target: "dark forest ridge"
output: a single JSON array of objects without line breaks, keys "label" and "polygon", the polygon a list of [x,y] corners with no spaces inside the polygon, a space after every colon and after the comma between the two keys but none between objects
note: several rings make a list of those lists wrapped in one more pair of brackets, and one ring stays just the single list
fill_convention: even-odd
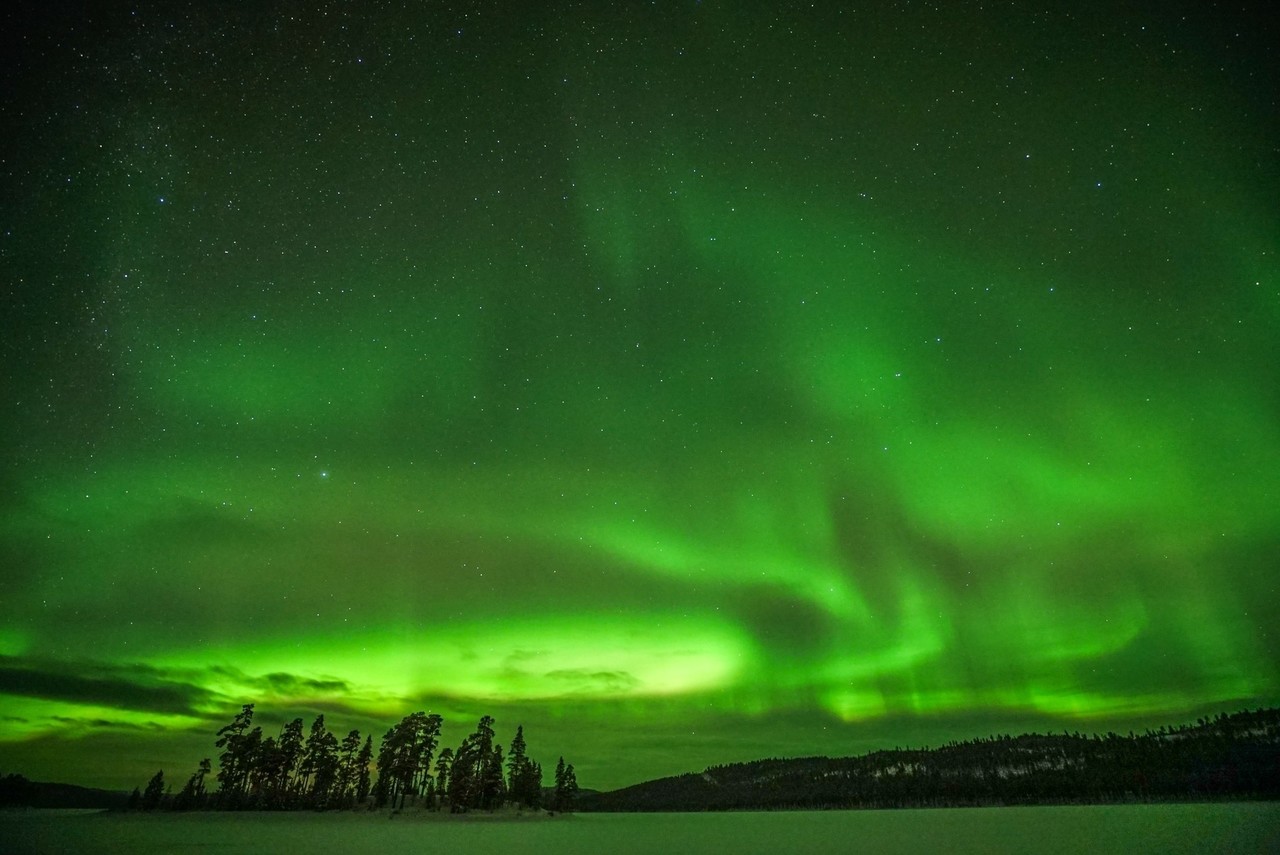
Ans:
[{"label": "dark forest ridge", "polygon": [[20,807],[32,808],[87,809],[119,809],[127,806],[128,796],[125,792],[60,783],[32,781],[20,774],[10,773],[0,776],[0,808]]},{"label": "dark forest ridge", "polygon": [[1141,734],[1089,736],[1079,734],[996,736],[946,744],[938,748],[895,748],[847,758],[816,757],[766,760],[709,767],[704,771],[646,782],[607,793],[583,795],[577,803],[580,811],[682,811],[921,807],[1145,801],[1280,798],[1280,709],[1272,708],[1199,719],[1197,724],[1162,728]]},{"label": "dark forest ridge", "polygon": [[[571,765],[557,764],[555,789],[541,789],[541,767],[526,754],[522,727],[517,729],[504,765],[501,748],[493,743],[493,720],[486,715],[457,751],[442,749],[432,776],[429,772],[439,730],[439,717],[415,712],[388,731],[374,764],[371,740],[352,732],[340,747],[328,734],[321,716],[304,743],[299,719],[287,725],[279,741],[251,727],[251,705],[219,733],[220,763],[218,790],[206,793],[203,778],[212,771],[207,760],[178,795],[169,794],[159,773],[145,793],[135,791],[132,806],[144,809],[372,809],[377,807],[462,810],[492,810],[504,804],[588,811],[695,811],[839,808],[890,808],[1280,798],[1280,707],[1247,711],[1126,735],[1039,734],[997,735],[930,748],[893,748],[845,758],[812,757],[763,760],[707,767],[704,771],[650,781],[609,792],[579,791]],[[124,808],[125,794],[29,780],[11,773],[0,779],[0,806]]]}]

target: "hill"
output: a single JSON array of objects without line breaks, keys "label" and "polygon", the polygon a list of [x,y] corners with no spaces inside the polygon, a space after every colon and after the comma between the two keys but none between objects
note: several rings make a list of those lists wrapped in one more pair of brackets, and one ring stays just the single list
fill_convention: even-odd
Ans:
[{"label": "hill", "polygon": [[771,759],[720,766],[580,798],[579,811],[675,811],[927,807],[1022,804],[1097,803],[1157,800],[1280,799],[1280,709],[1268,709],[1202,719],[1195,724],[1122,736],[1115,734],[1085,736],[1080,734],[999,736],[952,743],[936,748],[882,750],[856,757]]},{"label": "hill", "polygon": [[6,808],[19,807],[42,808],[103,808],[116,809],[125,808],[129,794],[68,784],[31,781],[19,774],[8,774],[0,778],[0,807]]}]

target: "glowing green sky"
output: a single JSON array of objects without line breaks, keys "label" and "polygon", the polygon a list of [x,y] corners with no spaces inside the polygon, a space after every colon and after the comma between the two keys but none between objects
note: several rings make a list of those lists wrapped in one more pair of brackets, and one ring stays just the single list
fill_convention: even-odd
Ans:
[{"label": "glowing green sky", "polygon": [[488,712],[504,741],[523,722],[534,757],[568,756],[584,787],[608,788],[719,762],[792,754],[837,754],[1017,730],[1146,726],[1280,700],[1280,190],[1271,44],[1261,23],[1199,3],[1040,9],[901,3],[800,11],[710,1],[646,4],[438,4],[406,15],[365,3],[281,4],[266,11],[7,12],[3,153],[3,467],[0,479],[0,772],[129,788],[161,766],[177,775],[211,752],[212,732],[249,701],[269,728],[298,714],[376,733],[416,708],[444,713],[452,741]]}]

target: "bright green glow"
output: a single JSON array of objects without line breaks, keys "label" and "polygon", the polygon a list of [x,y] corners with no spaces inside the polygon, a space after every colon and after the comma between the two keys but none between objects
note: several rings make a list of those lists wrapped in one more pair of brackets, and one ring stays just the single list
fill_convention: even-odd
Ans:
[{"label": "bright green glow", "polygon": [[253,316],[247,323],[238,319],[218,326],[214,335],[201,330],[165,341],[162,348],[147,347],[157,332],[151,325],[133,330],[135,340],[126,345],[130,351],[164,353],[143,359],[135,380],[139,393],[153,398],[163,411],[178,417],[269,424],[277,429],[316,425],[336,417],[376,425],[393,406],[412,396],[435,408],[475,386],[473,365],[483,334],[477,325],[415,307],[393,309],[376,305],[323,312],[296,311],[283,318]]},{"label": "bright green glow", "polygon": [[[919,37],[966,21],[895,21],[874,46],[840,20],[759,22],[706,2],[681,11],[675,23],[565,20],[567,39],[474,47],[483,73],[449,59],[424,78],[423,39],[388,23],[363,77],[335,78],[321,95],[301,59],[264,71],[259,37],[232,24],[209,49],[273,82],[270,108],[253,88],[210,110],[154,88],[165,79],[203,90],[201,69],[115,32],[79,73],[112,67],[93,124],[71,127],[11,197],[24,200],[0,257],[13,268],[15,365],[0,532],[0,767],[86,756],[57,747],[78,738],[151,763],[150,733],[182,764],[208,746],[195,738],[249,699],[279,718],[318,711],[375,730],[414,708],[442,709],[461,726],[484,711],[544,734],[550,753],[584,753],[583,784],[609,786],[722,760],[875,747],[908,730],[927,741],[999,730],[1174,720],[1210,709],[1280,702],[1277,593],[1280,228],[1267,124],[1208,52],[1179,54],[1169,78],[1094,83],[1096,35],[1063,30],[1059,47],[1003,18],[975,55]],[[1056,62],[1026,69],[1027,99],[1009,90],[1011,69],[1048,50]],[[115,67],[116,56],[163,56],[168,76]],[[1176,33],[1107,60],[1143,67]],[[298,34],[299,42],[346,69],[347,54]],[[84,192],[60,209],[43,182],[56,173],[59,193]],[[117,90],[135,93],[127,117],[113,114]]]},{"label": "bright green glow", "polygon": [[27,639],[25,634],[9,628],[0,629],[0,655],[11,656],[25,652],[28,647]]},{"label": "bright green glow", "polygon": [[[719,690],[735,682],[752,659],[748,640],[732,624],[629,613],[626,617],[566,617],[554,622],[515,621],[437,626],[426,629],[392,628],[373,633],[344,634],[300,648],[294,641],[260,642],[240,650],[197,648],[159,660],[176,667],[227,663],[240,673],[261,674],[281,670],[313,681],[340,681],[348,686],[341,694],[375,698],[403,698],[417,693],[494,700],[519,700],[585,697],[593,699],[674,695]],[[217,691],[235,698],[252,692],[252,681],[227,680]]]}]

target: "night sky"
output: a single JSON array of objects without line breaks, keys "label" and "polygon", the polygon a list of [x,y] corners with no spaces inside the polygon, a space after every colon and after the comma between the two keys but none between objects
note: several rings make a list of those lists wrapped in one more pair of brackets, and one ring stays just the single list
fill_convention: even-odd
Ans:
[{"label": "night sky", "polygon": [[0,279],[0,772],[129,789],[161,768],[178,783],[213,749],[213,732],[249,701],[269,735],[294,715],[375,734],[417,708],[444,714],[449,745],[492,713],[503,745],[520,723],[544,767],[565,754],[583,787],[604,789],[729,761],[929,744],[999,732],[1129,729],[1280,702],[1280,186],[1274,43],[1258,10],[1205,2],[758,4],[683,2],[424,4],[20,4],[3,15]]}]

